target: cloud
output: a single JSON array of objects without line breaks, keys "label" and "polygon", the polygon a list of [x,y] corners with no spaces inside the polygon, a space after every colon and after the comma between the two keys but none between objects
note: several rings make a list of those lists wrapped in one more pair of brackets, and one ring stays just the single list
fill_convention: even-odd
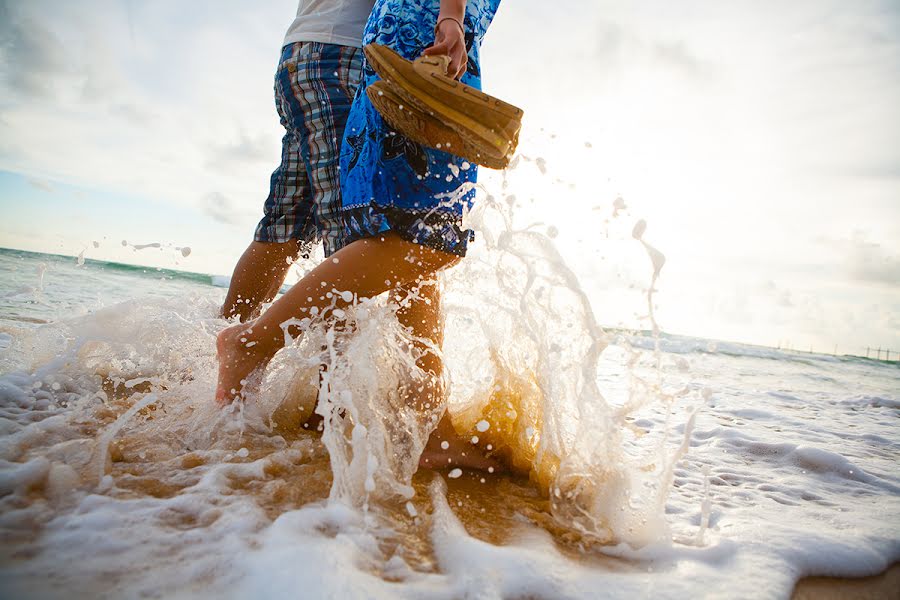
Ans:
[{"label": "cloud", "polygon": [[218,221],[230,225],[239,225],[242,221],[238,209],[232,201],[220,192],[210,192],[203,197],[201,205],[204,213]]},{"label": "cloud", "polygon": [[849,273],[857,281],[887,286],[900,289],[900,255],[892,253],[880,243],[871,242],[861,234],[856,234],[852,239],[844,241],[843,245],[847,250],[847,262]]},{"label": "cloud", "polygon": [[790,290],[782,290],[778,296],[778,305],[785,308],[790,308],[794,307],[794,304]]},{"label": "cloud", "polygon": [[871,240],[872,235],[869,231],[855,230],[848,236],[817,236],[815,242],[820,250],[819,254],[820,260],[816,263],[811,262],[805,266],[807,271],[820,272],[830,270],[830,284],[839,284],[858,289],[861,283],[881,287],[888,292],[900,291],[900,245],[895,243],[889,244]]},{"label": "cloud", "polygon": [[860,166],[852,166],[848,167],[843,171],[847,175],[853,177],[892,180],[900,180],[900,159],[896,162],[881,162],[874,160]]},{"label": "cloud", "polygon": [[627,75],[629,71],[633,72],[636,67],[657,69],[698,81],[711,80],[715,74],[716,67],[714,62],[700,57],[692,47],[688,40],[675,37],[665,37],[655,34],[649,36],[623,24],[601,19],[595,26],[596,33],[594,46],[597,63],[604,71]]},{"label": "cloud", "polygon": [[[283,31],[297,5],[281,0],[257,7],[231,0],[217,5],[223,11],[210,13],[211,1],[184,4],[178,2],[124,3],[120,0],[84,0],[77,4],[46,1],[0,2],[0,59],[5,63],[0,73],[0,169],[92,189],[139,194],[157,201],[208,211],[207,192],[213,188],[228,198],[245,198],[258,211],[259,198],[265,196],[269,175],[277,162],[281,131],[272,101],[272,78]],[[216,217],[223,222],[234,222],[224,212]]]},{"label": "cloud", "polygon": [[121,117],[133,124],[143,126],[150,125],[154,120],[158,119],[158,115],[140,103],[121,102],[109,105],[109,110],[110,114]]},{"label": "cloud", "polygon": [[260,133],[253,137],[249,136],[244,130],[240,130],[237,135],[237,139],[228,143],[212,145],[209,151],[208,165],[212,168],[223,169],[230,169],[243,166],[264,164],[272,166],[273,149],[279,147],[278,139],[266,133]]},{"label": "cloud", "polygon": [[54,90],[55,77],[67,71],[69,67],[64,47],[56,35],[37,20],[24,13],[22,3],[5,1],[0,3],[0,50],[5,67],[4,72],[8,89],[27,96],[46,96]]},{"label": "cloud", "polygon": [[703,59],[696,55],[685,40],[677,40],[673,41],[654,41],[650,47],[651,55],[654,61],[661,66],[673,69],[692,79],[699,80],[712,79],[715,73],[715,64],[711,61]]},{"label": "cloud", "polygon": [[[147,102],[137,91],[123,62],[123,35],[115,33],[122,26],[117,21],[116,3],[100,0],[84,0],[77,6],[34,0],[30,2],[4,2],[0,7],[0,55],[4,63],[4,76],[0,81],[0,91],[7,100],[7,106],[13,109],[24,104],[35,104],[41,108],[68,112],[100,110],[112,115],[133,118],[138,115],[145,117],[148,112],[139,107]],[[103,18],[92,18],[91,14],[100,14]]]},{"label": "cloud", "polygon": [[28,183],[33,187],[40,190],[47,192],[53,192],[55,189],[51,182],[45,180],[32,177],[27,179]]}]

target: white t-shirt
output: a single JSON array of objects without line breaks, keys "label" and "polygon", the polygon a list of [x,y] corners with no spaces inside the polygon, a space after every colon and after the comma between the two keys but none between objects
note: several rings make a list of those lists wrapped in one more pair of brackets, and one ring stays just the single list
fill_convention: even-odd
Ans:
[{"label": "white t-shirt", "polygon": [[283,45],[298,42],[308,41],[360,47],[364,27],[374,4],[374,0],[300,0],[296,17],[286,33]]}]

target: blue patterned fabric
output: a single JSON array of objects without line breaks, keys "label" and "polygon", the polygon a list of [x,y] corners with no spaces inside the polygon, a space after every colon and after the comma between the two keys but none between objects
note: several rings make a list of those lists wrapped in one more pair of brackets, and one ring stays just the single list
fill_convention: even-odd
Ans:
[{"label": "blue patterned fabric", "polygon": [[[454,155],[422,146],[395,132],[383,120],[367,97],[366,88],[380,78],[365,64],[362,82],[356,94],[345,129],[341,157],[341,178],[345,243],[392,230],[406,240],[464,257],[472,232],[462,228],[462,214],[471,206],[475,193],[474,188],[458,197],[452,192],[477,180],[477,167]],[[439,10],[439,0],[377,0],[363,34],[363,44],[378,43],[393,49],[406,59],[413,60],[434,43],[434,30]],[[468,62],[467,71],[460,81],[481,89],[480,45],[501,0],[468,0],[464,22]]]}]

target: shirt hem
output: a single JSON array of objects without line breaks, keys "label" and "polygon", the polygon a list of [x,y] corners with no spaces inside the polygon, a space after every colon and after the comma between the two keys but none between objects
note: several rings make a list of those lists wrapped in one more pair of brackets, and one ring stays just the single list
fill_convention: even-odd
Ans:
[{"label": "shirt hem", "polygon": [[338,45],[347,46],[358,48],[362,48],[362,40],[359,38],[340,36],[323,33],[319,34],[313,33],[305,33],[300,32],[288,35],[284,39],[282,46],[283,47],[296,42],[314,42]]}]

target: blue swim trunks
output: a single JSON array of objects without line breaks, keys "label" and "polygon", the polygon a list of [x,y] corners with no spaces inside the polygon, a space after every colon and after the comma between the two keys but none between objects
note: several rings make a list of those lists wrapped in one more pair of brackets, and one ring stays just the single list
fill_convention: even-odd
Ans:
[{"label": "blue swim trunks", "polygon": [[308,253],[315,241],[321,239],[327,256],[344,246],[344,229],[341,217],[341,199],[338,170],[341,141],[353,98],[361,78],[363,53],[359,48],[316,42],[296,42],[284,46],[275,79],[276,106],[285,132],[282,142],[281,163],[271,176],[269,194],[264,207],[264,216],[258,225],[254,237],[255,241],[283,243],[294,239],[302,242],[304,252]]},{"label": "blue swim trunks", "polygon": [[[341,152],[341,179],[346,243],[392,230],[405,240],[464,257],[472,232],[462,228],[462,214],[471,207],[476,192],[472,187],[477,177],[477,167],[454,155],[425,147],[395,132],[383,120],[368,98],[365,88],[380,79],[369,66],[365,66],[361,85],[357,91],[344,132],[344,141]],[[363,34],[363,44],[378,43],[393,49],[406,59],[413,60],[434,43],[434,30],[439,9],[439,0],[377,0]],[[481,89],[480,45],[499,5],[499,0],[468,0],[464,22],[468,64],[462,82]]]}]

